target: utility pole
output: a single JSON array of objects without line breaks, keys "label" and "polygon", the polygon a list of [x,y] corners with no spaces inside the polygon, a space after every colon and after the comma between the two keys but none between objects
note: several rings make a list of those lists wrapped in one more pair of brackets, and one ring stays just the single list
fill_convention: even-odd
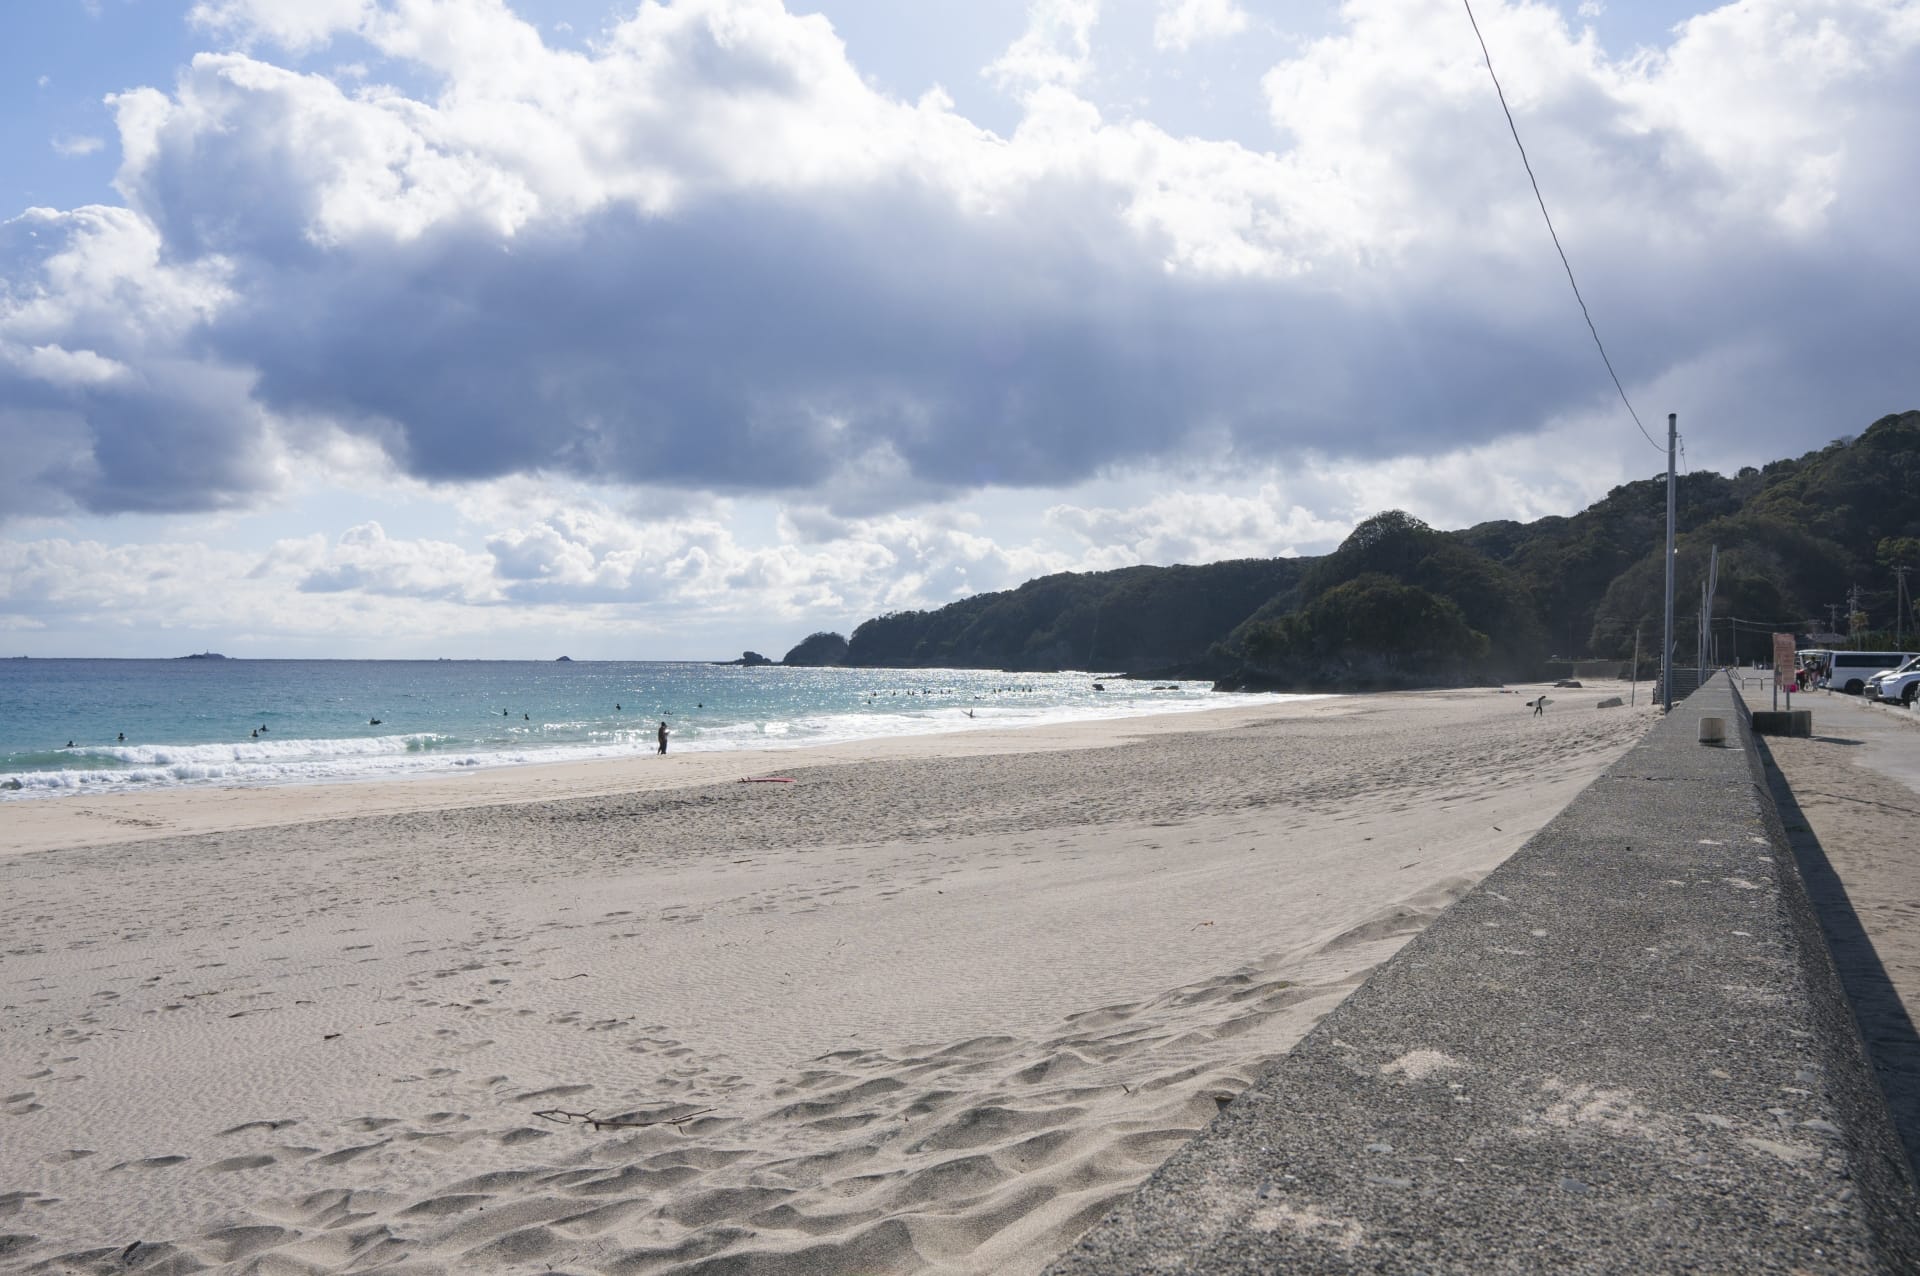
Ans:
[{"label": "utility pole", "polygon": [[1677,433],[1677,413],[1670,413],[1668,419],[1665,564],[1665,586],[1663,619],[1662,678],[1663,711],[1670,712],[1672,705],[1672,659],[1674,643],[1673,622],[1674,601],[1676,480],[1675,461]]},{"label": "utility pole", "polygon": [[1837,634],[1837,615],[1840,604],[1828,604],[1827,608],[1829,612],[1829,633]]},{"label": "utility pole", "polygon": [[1698,676],[1700,683],[1704,683],[1712,656],[1712,607],[1717,588],[1717,544],[1711,553],[1707,576],[1702,582],[1698,662]]},{"label": "utility pole", "polygon": [[1709,615],[1708,610],[1708,586],[1704,580],[1701,585],[1701,609],[1699,615],[1696,655],[1697,675],[1697,682],[1705,682],[1707,658],[1707,638]]},{"label": "utility pole", "polygon": [[1907,598],[1906,577],[1911,568],[1906,566],[1898,566],[1893,569],[1897,579],[1896,604],[1896,647],[1902,647],[1904,643],[1904,618],[1907,607]]},{"label": "utility pole", "polygon": [[1641,625],[1637,622],[1636,627],[1633,660],[1630,672],[1631,683],[1630,690],[1630,705],[1637,706],[1637,674],[1640,655],[1641,637]]}]

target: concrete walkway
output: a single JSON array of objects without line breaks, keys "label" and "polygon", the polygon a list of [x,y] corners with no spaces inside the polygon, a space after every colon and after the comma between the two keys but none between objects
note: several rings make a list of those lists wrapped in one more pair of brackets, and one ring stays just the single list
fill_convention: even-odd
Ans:
[{"label": "concrete walkway", "polygon": [[[1876,1071],[1910,1160],[1920,1164],[1920,1041],[1914,1026],[1920,1015],[1920,714],[1901,707],[1875,705],[1839,693],[1795,696],[1795,706],[1814,710],[1813,738],[1760,738],[1770,786]],[[1750,680],[1741,691],[1752,708],[1771,706],[1767,688]]]},{"label": "concrete walkway", "polygon": [[[1920,1270],[1920,1195],[1862,1048],[1731,685],[1721,676],[1688,699],[1526,846],[1388,963],[1049,1270],[1057,1276],[1128,1273],[1511,1272],[1912,1272]],[[1727,718],[1731,748],[1698,745],[1700,716]]]}]

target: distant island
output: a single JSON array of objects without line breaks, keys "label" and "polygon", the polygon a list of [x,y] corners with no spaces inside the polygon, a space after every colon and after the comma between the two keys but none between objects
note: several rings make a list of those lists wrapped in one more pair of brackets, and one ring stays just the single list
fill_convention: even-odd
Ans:
[{"label": "distant island", "polygon": [[[790,666],[1123,671],[1135,679],[1210,679],[1220,689],[1324,690],[1481,684],[1573,675],[1575,662],[1596,662],[1623,674],[1637,651],[1641,678],[1657,673],[1661,638],[1665,472],[1621,485],[1578,514],[1441,531],[1398,509],[1367,517],[1332,554],[1051,574],[1008,590],[973,595],[936,609],[894,612],[863,621],[848,638],[825,632],[810,635],[779,663]],[[1853,648],[1899,650],[1920,619],[1899,584],[1902,568],[1920,568],[1920,492],[1902,477],[1920,467],[1920,411],[1907,411],[1798,457],[1742,468],[1732,478],[1699,469],[1677,477],[1676,641],[1690,666],[1703,579],[1717,550],[1718,584],[1712,620],[1714,662],[1769,660],[1774,629],[1805,635],[1841,628]],[[752,652],[733,664],[774,664]]]},{"label": "distant island", "polygon": [[208,651],[206,652],[191,654],[175,658],[182,660],[226,660],[230,658],[220,653]]},{"label": "distant island", "polygon": [[756,651],[749,650],[744,652],[740,658],[728,661],[716,661],[711,663],[724,666],[743,666],[748,667],[769,666],[776,663],[768,657]]},{"label": "distant island", "polygon": [[571,657],[566,655],[562,655],[556,658],[556,663],[571,663]]}]

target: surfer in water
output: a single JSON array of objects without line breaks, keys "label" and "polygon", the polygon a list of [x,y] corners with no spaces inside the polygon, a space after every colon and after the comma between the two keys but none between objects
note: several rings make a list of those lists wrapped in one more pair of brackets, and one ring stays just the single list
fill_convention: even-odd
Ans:
[{"label": "surfer in water", "polygon": [[661,721],[657,730],[658,748],[658,754],[663,755],[667,752],[669,731],[665,722]]}]

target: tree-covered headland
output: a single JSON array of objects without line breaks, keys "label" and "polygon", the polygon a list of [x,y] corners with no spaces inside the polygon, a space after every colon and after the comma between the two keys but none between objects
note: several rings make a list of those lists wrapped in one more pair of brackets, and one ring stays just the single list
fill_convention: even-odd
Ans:
[{"label": "tree-covered headland", "polygon": [[[1454,684],[1534,678],[1566,668],[1556,660],[1628,660],[1638,643],[1644,669],[1657,666],[1664,578],[1665,472],[1618,487],[1577,515],[1439,531],[1396,509],[1369,517],[1331,555],[1056,574],[933,610],[896,612],[861,623],[840,652],[835,635],[813,635],[805,661],[879,667],[970,667],[1038,671],[1068,668],[1218,679],[1230,685],[1306,689]],[[1720,557],[1712,626],[1719,661],[1768,659],[1772,632],[1831,631],[1861,649],[1915,645],[1914,587],[1920,587],[1920,412],[1906,412],[1801,457],[1743,469],[1731,478],[1703,470],[1682,475],[1677,484],[1676,629],[1682,659],[1692,661],[1701,587],[1714,546]],[[1898,567],[1917,569],[1902,586]]]}]

